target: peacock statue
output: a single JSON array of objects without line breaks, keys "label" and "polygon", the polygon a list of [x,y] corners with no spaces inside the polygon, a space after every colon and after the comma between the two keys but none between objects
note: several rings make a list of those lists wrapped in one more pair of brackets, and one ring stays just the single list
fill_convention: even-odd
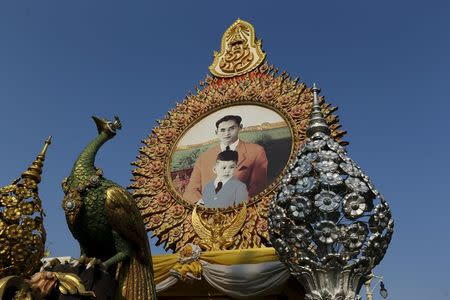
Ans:
[{"label": "peacock statue", "polygon": [[123,188],[117,184],[103,177],[102,171],[94,165],[97,152],[103,144],[115,136],[117,130],[121,129],[121,122],[117,116],[113,122],[93,116],[98,130],[98,136],[91,141],[83,150],[76,161],[69,177],[63,180],[62,187],[65,194],[63,205],[69,229],[79,243],[81,255],[80,261],[86,263],[88,267],[98,264],[115,277],[119,288],[117,298],[122,299],[156,299],[156,292],[153,277],[151,254],[147,235],[142,218],[132,196]]}]

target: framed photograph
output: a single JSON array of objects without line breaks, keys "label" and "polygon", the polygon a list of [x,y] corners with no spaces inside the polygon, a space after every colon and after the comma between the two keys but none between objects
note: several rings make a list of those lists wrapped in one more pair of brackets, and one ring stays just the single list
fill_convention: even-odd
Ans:
[{"label": "framed photograph", "polygon": [[[233,205],[238,205],[245,201],[250,202],[274,182],[284,169],[291,155],[293,140],[291,127],[279,112],[269,108],[257,105],[237,105],[220,109],[204,117],[187,130],[174,147],[170,161],[171,183],[174,189],[184,201],[190,204],[200,203],[208,208],[226,208]],[[231,158],[219,156],[231,146],[227,151],[234,151],[236,155],[232,158],[238,160],[222,160]],[[227,165],[234,170],[233,176],[227,178]],[[220,189],[216,192],[210,192],[217,189],[220,184]]]}]

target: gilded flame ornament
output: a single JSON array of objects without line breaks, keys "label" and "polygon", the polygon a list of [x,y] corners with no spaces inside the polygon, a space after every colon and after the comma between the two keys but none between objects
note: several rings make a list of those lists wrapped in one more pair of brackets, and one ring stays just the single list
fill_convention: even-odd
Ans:
[{"label": "gilded flame ornament", "polygon": [[265,54],[261,48],[261,41],[256,39],[253,26],[249,23],[239,19],[227,29],[222,38],[221,49],[220,53],[214,51],[214,60],[209,69],[214,76],[227,78],[241,75],[250,72],[261,64],[265,58]]},{"label": "gilded flame ornament", "polygon": [[51,136],[45,142],[45,146],[30,167],[19,178],[15,180],[9,185],[0,188],[0,278],[13,275],[30,276],[39,268],[40,260],[44,254],[44,250],[46,234],[43,225],[43,212],[41,202],[38,193],[38,184],[40,183],[43,164],[47,149],[51,142]]}]

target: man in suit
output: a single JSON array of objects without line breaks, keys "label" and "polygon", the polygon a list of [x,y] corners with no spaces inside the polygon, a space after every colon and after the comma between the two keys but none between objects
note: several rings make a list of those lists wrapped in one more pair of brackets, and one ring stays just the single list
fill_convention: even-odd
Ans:
[{"label": "man in suit", "polygon": [[254,196],[263,191],[267,183],[267,167],[268,163],[265,151],[260,145],[246,142],[239,139],[239,134],[243,126],[241,125],[242,117],[234,115],[228,115],[223,117],[216,122],[216,135],[219,140],[219,144],[212,147],[207,150],[200,155],[195,164],[188,184],[182,197],[191,204],[197,203],[202,197],[202,191],[206,184],[216,177],[213,171],[216,161],[217,155],[221,152],[227,150],[233,150],[238,152],[239,158],[235,175],[238,180],[244,183],[247,187],[249,199]]}]

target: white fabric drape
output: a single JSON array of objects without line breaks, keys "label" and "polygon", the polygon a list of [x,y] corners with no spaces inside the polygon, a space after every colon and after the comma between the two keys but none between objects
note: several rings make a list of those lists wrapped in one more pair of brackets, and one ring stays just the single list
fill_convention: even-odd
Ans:
[{"label": "white fabric drape", "polygon": [[286,267],[280,262],[271,262],[256,264],[249,264],[233,265],[229,266],[212,264],[202,262],[203,268],[203,276],[210,285],[228,295],[235,298],[240,299],[252,298],[263,295],[273,290],[286,282],[290,275]]},{"label": "white fabric drape", "polygon": [[161,292],[169,288],[174,285],[178,282],[178,278],[177,278],[173,276],[170,276],[164,280],[156,285],[156,289],[157,293]]},{"label": "white fabric drape", "polygon": [[[287,281],[290,275],[289,271],[282,263],[278,261],[253,264],[225,265],[213,264],[200,260],[202,265],[202,276],[211,286],[229,296],[239,299],[243,299],[252,298],[264,295],[282,285]],[[165,290],[179,281],[173,275],[156,285],[157,293]]]}]

